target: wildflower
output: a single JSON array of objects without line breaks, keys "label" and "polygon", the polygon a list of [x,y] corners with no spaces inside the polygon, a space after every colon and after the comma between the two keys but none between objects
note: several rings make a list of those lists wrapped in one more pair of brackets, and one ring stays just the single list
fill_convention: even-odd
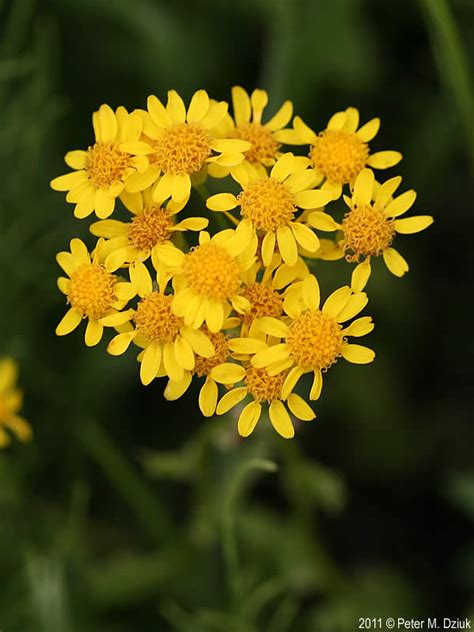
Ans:
[{"label": "wildflower", "polygon": [[51,180],[51,187],[58,191],[68,191],[66,200],[75,204],[74,215],[81,220],[95,211],[97,217],[103,219],[109,217],[114,211],[116,198],[122,194],[125,182],[132,174],[145,171],[149,163],[145,156],[136,156],[124,149],[124,145],[138,140],[141,134],[142,122],[138,113],[129,114],[123,107],[118,107],[115,113],[109,106],[104,104],[93,115],[93,124],[95,135],[95,143],[85,151],[77,150],[68,152],[65,157],[66,164],[75,170]]},{"label": "wildflower", "polygon": [[300,159],[295,157],[290,152],[280,157],[272,168],[269,175],[263,177],[256,171],[245,171],[241,173],[240,183],[242,190],[238,196],[228,193],[222,193],[209,197],[206,204],[208,208],[214,211],[229,211],[240,206],[241,223],[250,226],[249,237],[256,236],[262,239],[261,249],[264,266],[269,266],[277,244],[283,261],[290,266],[296,265],[298,257],[298,247],[300,246],[311,252],[316,252],[319,246],[319,240],[313,231],[295,218],[299,208],[303,209],[321,207],[331,199],[331,195],[326,192],[314,189],[315,178],[312,170],[302,169]]},{"label": "wildflower", "polygon": [[113,355],[121,355],[126,351],[132,341],[145,350],[139,355],[140,367],[140,377],[143,384],[147,385],[156,377],[166,375],[178,383],[184,378],[186,371],[192,371],[195,366],[195,353],[207,357],[214,355],[214,348],[208,337],[202,332],[187,325],[172,312],[173,295],[166,293],[166,280],[160,280],[160,289],[154,290],[151,276],[144,264],[139,262],[130,266],[130,284],[134,293],[141,297],[136,308],[128,311],[128,320],[133,326],[115,336],[108,345],[108,352]]},{"label": "wildflower", "polygon": [[226,230],[216,234],[211,238],[207,231],[200,232],[199,245],[186,254],[173,246],[158,246],[156,257],[162,264],[170,269],[175,287],[175,296],[173,300],[173,311],[175,315],[183,318],[185,324],[197,329],[205,322],[211,332],[216,332],[222,329],[226,317],[231,308],[241,314],[250,308],[249,301],[242,296],[242,273],[253,264],[256,243],[251,244],[244,250],[242,243],[246,244],[249,240],[241,237],[246,228],[240,226],[235,230]]},{"label": "wildflower", "polygon": [[101,220],[92,224],[90,228],[92,234],[108,239],[104,245],[105,256],[105,266],[108,271],[112,272],[125,265],[140,261],[146,261],[150,256],[154,258],[157,245],[170,243],[174,233],[188,231],[199,231],[205,229],[208,224],[208,219],[200,217],[190,217],[175,223],[174,218],[177,212],[168,205],[163,207],[148,199],[144,206],[136,212],[130,221],[126,222],[111,219]]},{"label": "wildflower", "polygon": [[16,386],[18,371],[17,365],[12,358],[5,357],[0,359],[0,448],[7,446],[10,442],[10,433],[12,433],[21,441],[27,441],[31,439],[32,433],[30,424],[23,418],[17,414],[22,406],[22,393]]},{"label": "wildflower", "polygon": [[282,399],[287,398],[303,374],[312,372],[314,377],[309,399],[315,400],[319,398],[322,386],[322,373],[328,370],[341,357],[350,362],[361,364],[372,362],[375,356],[374,352],[366,347],[346,342],[348,336],[362,336],[372,331],[374,325],[370,317],[358,318],[343,330],[342,324],[353,318],[364,308],[368,301],[366,293],[353,293],[350,287],[344,286],[332,293],[320,310],[320,294],[319,285],[314,275],[308,275],[302,283],[301,303],[293,301],[291,319],[288,325],[282,319],[262,318],[258,323],[258,328],[266,334],[285,341],[277,344],[262,346],[262,340],[236,339],[232,342],[234,351],[240,348],[255,352],[250,363],[257,369],[266,368],[272,375],[290,369],[282,388]]},{"label": "wildflower", "polygon": [[292,414],[300,420],[307,421],[314,419],[316,415],[311,408],[299,395],[292,393],[287,397],[283,398],[283,388],[288,372],[285,371],[273,376],[264,368],[256,368],[252,366],[242,366],[238,364],[228,362],[217,366],[210,372],[215,381],[227,385],[243,384],[243,386],[235,386],[222,397],[216,407],[217,415],[225,414],[249,396],[252,401],[246,404],[240,413],[238,420],[238,431],[241,436],[246,437],[252,433],[261,416],[262,410],[262,404],[266,403],[268,407],[268,413],[271,423],[276,431],[284,438],[292,438],[295,433],[291,418],[284,401]]},{"label": "wildflower", "polygon": [[192,98],[187,112],[183,101],[175,90],[168,91],[168,99],[166,108],[156,96],[148,96],[147,111],[143,113],[143,135],[140,143],[130,143],[125,147],[132,152],[145,152],[149,161],[149,168],[145,171],[134,175],[127,183],[127,191],[134,192],[143,190],[156,183],[153,192],[154,200],[160,204],[170,197],[177,203],[184,203],[189,199],[192,182],[191,178],[198,178],[208,164],[216,164],[228,167],[236,165],[243,161],[243,152],[250,148],[250,144],[242,140],[229,138],[225,139],[217,137],[216,129],[226,114],[228,105],[224,102],[216,102],[210,99],[204,90],[197,91]]},{"label": "wildflower", "polygon": [[410,234],[422,231],[432,224],[433,217],[426,215],[397,219],[411,208],[416,198],[416,191],[410,190],[394,198],[393,195],[401,183],[401,177],[394,177],[379,185],[375,181],[373,171],[365,168],[356,179],[352,197],[343,197],[350,210],[344,217],[340,225],[326,214],[318,212],[309,215],[308,222],[316,228],[342,231],[342,236],[333,248],[332,259],[344,257],[350,262],[358,262],[363,259],[353,272],[352,286],[357,291],[363,290],[370,276],[371,270],[371,257],[382,256],[387,267],[394,275],[401,277],[409,270],[408,264],[398,251],[391,246],[396,234]]},{"label": "wildflower", "polygon": [[62,277],[58,278],[58,287],[66,295],[70,308],[56,328],[56,334],[60,336],[68,334],[78,327],[82,319],[89,319],[85,332],[85,343],[89,346],[93,346],[99,343],[102,337],[104,326],[119,326],[129,319],[130,311],[121,311],[131,297],[129,284],[122,282],[105,268],[102,255],[103,241],[99,241],[91,256],[83,242],[79,239],[72,239],[70,243],[70,252],[60,252],[57,256],[57,262],[70,278]]},{"label": "wildflower", "polygon": [[[286,100],[273,117],[267,123],[262,123],[263,112],[268,102],[268,95],[266,91],[259,89],[254,90],[250,96],[241,86],[233,86],[232,91],[232,97],[234,121],[229,114],[225,117],[224,126],[226,136],[242,139],[250,143],[250,149],[246,150],[243,166],[252,165],[263,178],[266,174],[266,167],[272,167],[281,154],[280,149],[279,133],[289,122],[293,113],[293,106],[291,101]],[[208,172],[215,177],[223,177],[233,172],[233,168],[219,165],[211,165]]]},{"label": "wildflower", "polygon": [[350,107],[344,111],[338,112],[331,117],[325,130],[318,134],[311,129],[297,116],[294,120],[294,130],[286,130],[282,135],[290,142],[304,144],[310,144],[309,162],[319,181],[325,179],[322,189],[331,192],[332,199],[338,199],[341,195],[343,185],[352,183],[363,168],[367,166],[379,169],[385,169],[395,165],[401,160],[402,156],[398,151],[382,151],[370,154],[369,142],[376,136],[380,126],[380,119],[374,118],[359,128],[359,113],[356,108]]}]

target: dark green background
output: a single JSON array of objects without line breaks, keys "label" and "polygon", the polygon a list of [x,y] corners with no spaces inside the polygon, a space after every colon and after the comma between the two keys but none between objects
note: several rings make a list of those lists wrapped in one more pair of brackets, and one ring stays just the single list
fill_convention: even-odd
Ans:
[{"label": "dark green background", "polygon": [[[18,0],[0,3],[0,328],[0,352],[17,357],[26,394],[25,413],[36,431],[32,445],[10,447],[0,457],[0,629],[4,632],[121,632],[153,630],[261,632],[347,632],[358,628],[358,617],[474,617],[474,486],[472,392],[472,211],[469,166],[473,158],[472,104],[466,45],[474,40],[473,9],[469,0],[235,0],[174,0]],[[80,331],[60,340],[53,332],[66,306],[54,283],[59,272],[53,257],[76,235],[87,239],[89,221],[76,221],[62,195],[49,190],[49,179],[64,172],[63,153],[92,143],[90,115],[101,103],[142,108],[150,92],[162,97],[173,87],[187,99],[201,87],[218,99],[228,99],[233,84],[269,89],[273,112],[288,97],[311,127],[323,128],[333,112],[354,104],[365,120],[380,115],[383,127],[372,148],[402,150],[405,160],[390,173],[401,173],[405,187],[418,190],[416,212],[434,214],[436,222],[426,233],[398,238],[396,244],[412,266],[404,280],[395,279],[379,261],[368,291],[377,329],[366,341],[378,351],[375,364],[363,368],[340,363],[328,375],[316,422],[305,426],[292,443],[281,440],[261,422],[257,433],[244,442],[237,438],[234,419],[205,420],[197,413],[196,389],[174,405],[163,402],[161,383],[142,388],[133,354],[111,359],[103,347],[86,349]],[[321,263],[316,270],[326,293],[349,280],[347,265]],[[262,458],[278,464],[277,472],[262,471]]]}]

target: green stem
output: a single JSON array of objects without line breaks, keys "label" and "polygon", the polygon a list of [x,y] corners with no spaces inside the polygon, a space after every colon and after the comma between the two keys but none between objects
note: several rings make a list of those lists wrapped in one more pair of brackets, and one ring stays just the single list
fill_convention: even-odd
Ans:
[{"label": "green stem", "polygon": [[168,517],[145,482],[139,476],[100,426],[93,422],[89,422],[81,426],[80,438],[86,450],[93,459],[98,463],[117,490],[123,497],[137,516],[154,541],[162,543],[169,524]]},{"label": "green stem", "polygon": [[468,151],[471,161],[471,167],[474,167],[474,128],[472,124],[474,111],[473,93],[468,58],[459,31],[447,0],[419,0],[423,10],[432,42],[432,46],[441,77],[448,89],[452,94],[461,115],[467,138]]}]

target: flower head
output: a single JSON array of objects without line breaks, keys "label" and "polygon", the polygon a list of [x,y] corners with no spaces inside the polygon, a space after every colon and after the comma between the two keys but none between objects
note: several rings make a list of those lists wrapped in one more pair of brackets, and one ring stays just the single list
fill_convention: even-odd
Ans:
[{"label": "flower head", "polygon": [[31,439],[32,433],[29,423],[23,418],[17,414],[22,406],[22,393],[16,386],[18,371],[17,365],[13,359],[5,357],[0,359],[0,448],[7,446],[10,442],[10,433],[12,433],[21,441],[27,441]]},{"label": "flower head", "polygon": [[[361,364],[372,362],[375,356],[374,351],[362,346],[348,343],[347,336],[362,336],[373,330],[373,323],[371,317],[363,317],[355,320],[345,329],[343,324],[358,314],[368,302],[365,292],[353,293],[350,287],[344,286],[332,293],[320,309],[320,292],[317,280],[313,275],[309,275],[302,282],[300,300],[293,300],[289,306],[290,319],[261,318],[257,325],[258,329],[273,339],[284,341],[262,346],[262,341],[255,342],[253,351],[248,341],[246,347],[254,354],[250,363],[256,368],[266,368],[271,375],[289,370],[282,392],[285,400],[303,374],[312,372],[314,376],[310,399],[318,399],[322,386],[322,373],[328,370],[341,357],[351,362]],[[237,339],[232,342],[233,348],[237,348],[241,344]]]},{"label": "flower head", "polygon": [[347,261],[360,263],[353,272],[352,288],[360,292],[365,286],[371,274],[371,257],[382,256],[387,267],[394,275],[401,277],[408,271],[409,267],[405,260],[392,245],[397,233],[410,234],[422,231],[433,223],[433,217],[426,215],[397,219],[411,208],[416,198],[416,192],[412,189],[396,197],[392,197],[401,183],[401,177],[395,177],[380,185],[375,180],[372,169],[364,169],[355,180],[352,197],[343,197],[349,209],[340,224],[322,212],[316,212],[308,216],[308,221],[311,226],[325,230],[341,230],[341,236],[330,254],[333,259],[345,256]]},{"label": "flower head", "polygon": [[[251,165],[262,177],[266,175],[266,167],[272,167],[280,156],[281,143],[279,139],[279,135],[289,122],[293,113],[293,106],[291,101],[286,100],[273,117],[265,123],[262,122],[263,114],[268,102],[268,95],[266,91],[259,89],[254,90],[250,96],[241,86],[234,86],[232,90],[233,118],[227,114],[222,125],[223,133],[227,136],[244,140],[250,143],[250,147],[245,153],[244,167]],[[211,165],[210,174],[216,177],[222,177],[234,172],[234,168],[220,165]]]},{"label": "flower head", "polygon": [[166,207],[160,206],[153,201],[149,189],[143,195],[144,200],[128,222],[110,219],[97,221],[90,226],[92,234],[106,239],[103,249],[105,266],[108,271],[112,272],[123,266],[139,261],[146,261],[150,256],[154,258],[156,249],[160,245],[171,243],[174,234],[187,231],[200,231],[206,228],[208,224],[208,219],[201,217],[189,217],[178,222],[174,220],[178,211],[170,203]]},{"label": "flower head", "polygon": [[298,257],[298,248],[302,247],[311,252],[316,252],[319,246],[319,240],[313,231],[297,220],[296,214],[301,209],[321,207],[331,199],[331,195],[324,191],[314,189],[315,179],[313,171],[303,168],[299,159],[289,152],[280,157],[272,168],[270,174],[262,177],[257,170],[248,170],[241,173],[240,183],[242,190],[238,196],[228,193],[217,194],[207,199],[207,206],[210,210],[227,212],[239,206],[242,225],[249,225],[249,239],[256,237],[261,238],[261,252],[264,265],[269,266],[277,245],[284,262],[290,266],[296,265]]},{"label": "flower head", "polygon": [[60,252],[57,256],[57,262],[70,278],[62,277],[58,278],[58,287],[66,296],[70,308],[56,328],[56,334],[60,336],[68,334],[78,327],[82,319],[88,319],[85,335],[85,343],[89,346],[93,346],[99,343],[102,337],[104,326],[116,327],[121,325],[129,320],[130,311],[121,311],[131,297],[128,286],[105,268],[102,255],[103,241],[99,241],[91,256],[84,243],[79,239],[73,239],[70,243],[70,252]]},{"label": "flower head", "polygon": [[189,198],[191,189],[191,178],[199,177],[204,171],[208,164],[231,166],[239,164],[243,161],[243,152],[250,148],[250,144],[243,140],[228,138],[218,138],[216,130],[227,112],[227,103],[210,100],[205,90],[198,90],[193,96],[187,111],[182,98],[173,89],[169,93],[166,108],[156,96],[149,96],[147,111],[142,113],[143,123],[143,133],[140,143],[130,144],[129,150],[145,153],[150,164],[147,170],[129,179],[126,188],[128,192],[137,192],[154,185],[153,196],[156,203],[160,204],[171,197],[174,203],[186,203]]},{"label": "flower head", "polygon": [[344,111],[338,112],[332,116],[328,123],[327,128],[318,134],[311,129],[297,116],[294,120],[294,129],[286,132],[292,142],[297,142],[310,145],[309,158],[309,164],[320,181],[324,178],[323,189],[330,191],[334,200],[341,196],[343,185],[353,183],[358,174],[367,166],[379,169],[385,169],[396,165],[402,158],[401,153],[394,151],[382,151],[371,154],[368,143],[376,136],[380,126],[380,120],[375,118],[359,128],[359,113],[356,108],[350,107]]},{"label": "flower head", "polygon": [[85,151],[79,150],[68,152],[65,157],[65,163],[75,171],[51,180],[51,187],[58,191],[68,191],[66,200],[75,204],[74,215],[78,218],[84,218],[95,212],[100,219],[108,218],[114,211],[116,198],[122,194],[125,183],[131,175],[146,170],[149,162],[145,156],[138,156],[127,150],[127,144],[137,141],[141,134],[142,120],[138,113],[129,114],[122,106],[114,112],[109,106],[104,104],[93,115],[93,125],[95,133],[95,143]]}]

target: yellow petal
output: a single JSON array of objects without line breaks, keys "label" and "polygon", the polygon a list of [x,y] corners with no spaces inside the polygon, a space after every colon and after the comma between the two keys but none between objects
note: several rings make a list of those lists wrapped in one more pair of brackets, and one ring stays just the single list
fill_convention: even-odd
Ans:
[{"label": "yellow petal", "polygon": [[269,413],[270,420],[275,430],[284,438],[292,438],[295,433],[294,428],[291,422],[291,419],[283,403],[279,400],[275,400],[270,404]]},{"label": "yellow petal", "polygon": [[188,341],[184,337],[178,336],[174,343],[174,354],[177,361],[180,366],[184,369],[190,371],[194,369],[195,364],[194,353],[192,348]]},{"label": "yellow petal", "polygon": [[118,327],[129,321],[133,318],[135,314],[135,310],[130,309],[123,311],[119,311],[112,314],[104,317],[100,319],[100,323],[105,326],[114,327]]},{"label": "yellow petal", "polygon": [[267,348],[267,344],[263,341],[256,339],[243,337],[245,338],[233,338],[229,341],[228,345],[230,350],[236,353],[243,354],[254,354]]},{"label": "yellow petal", "polygon": [[118,129],[115,115],[111,107],[103,103],[100,107],[98,111],[98,117],[100,126],[101,134],[101,141],[105,143],[114,141],[116,138]]},{"label": "yellow petal", "polygon": [[267,232],[264,237],[262,242],[261,251],[262,255],[262,259],[264,266],[268,267],[272,260],[275,248],[276,238],[275,233],[271,232]]},{"label": "yellow petal", "polygon": [[159,100],[156,96],[152,95],[148,97],[147,104],[147,108],[150,115],[154,123],[160,127],[166,127],[172,124],[172,119],[170,115],[167,111],[163,104]]},{"label": "yellow petal", "polygon": [[138,295],[143,298],[152,292],[152,280],[147,268],[142,262],[136,262],[129,267],[130,278],[131,282]]},{"label": "yellow petal", "polygon": [[397,232],[401,234],[411,234],[419,232],[425,229],[431,225],[434,221],[433,217],[426,215],[422,216],[417,216],[401,219],[397,219],[394,223],[394,227]]},{"label": "yellow petal", "polygon": [[237,199],[233,194],[227,193],[222,193],[220,194],[214,195],[208,198],[206,202],[206,206],[211,210],[216,211],[228,211],[234,209],[239,203]]},{"label": "yellow petal", "polygon": [[196,92],[193,96],[190,103],[187,114],[187,122],[191,123],[200,121],[207,113],[209,109],[209,97],[206,91],[201,89]]},{"label": "yellow petal", "polygon": [[366,285],[371,275],[371,271],[370,258],[367,258],[361,263],[357,265],[352,274],[351,279],[351,289],[355,292],[362,292]]},{"label": "yellow petal", "polygon": [[126,223],[116,220],[102,220],[95,222],[90,225],[90,231],[93,235],[110,239],[116,237],[126,235],[128,230],[128,226]]},{"label": "yellow petal", "polygon": [[365,335],[371,332],[374,328],[374,324],[372,321],[372,317],[367,316],[354,320],[343,332],[345,336],[349,336],[360,337]]},{"label": "yellow petal", "polygon": [[56,255],[56,261],[65,272],[70,276],[75,272],[76,268],[76,263],[71,253],[63,251]]},{"label": "yellow petal", "polygon": [[343,286],[331,294],[326,301],[323,306],[322,310],[325,315],[335,318],[342,310],[347,303],[351,295],[351,288],[348,286]]},{"label": "yellow petal", "polygon": [[209,358],[215,355],[215,350],[213,344],[205,334],[204,332],[185,326],[181,328],[180,332],[183,337],[190,345],[194,351],[194,352],[203,357]]},{"label": "yellow petal", "polygon": [[180,381],[184,376],[184,370],[177,360],[175,354],[174,347],[172,343],[165,343],[163,350],[163,363],[166,374],[170,377],[172,381]]},{"label": "yellow petal", "polygon": [[380,126],[380,118],[373,118],[359,129],[356,133],[357,137],[364,142],[370,142],[377,134],[379,130]]},{"label": "yellow petal", "polygon": [[179,382],[175,382],[171,380],[169,380],[166,387],[164,391],[164,397],[169,401],[174,401],[180,398],[186,391],[191,383],[192,379],[192,373],[188,372],[185,372],[183,378]]},{"label": "yellow petal", "polygon": [[245,398],[248,393],[247,387],[239,387],[231,390],[224,395],[219,402],[215,411],[217,415],[221,415],[226,413],[239,403]]},{"label": "yellow petal", "polygon": [[257,368],[263,368],[287,360],[288,356],[288,347],[285,343],[272,346],[256,354],[251,360],[251,364]]},{"label": "yellow petal", "polygon": [[300,139],[302,143],[309,144],[314,143],[317,138],[317,134],[310,128],[305,124],[299,116],[295,116],[293,124],[294,128]]},{"label": "yellow petal", "polygon": [[237,126],[243,125],[250,122],[251,112],[251,104],[249,96],[243,88],[239,86],[234,86],[231,91],[232,97],[233,109],[235,121]]},{"label": "yellow petal", "polygon": [[53,190],[60,191],[67,191],[76,187],[81,184],[87,180],[87,173],[83,170],[79,170],[81,171],[76,171],[57,177],[50,182],[50,185]]},{"label": "yellow petal", "polygon": [[183,265],[185,256],[183,252],[174,246],[170,244],[162,244],[154,248],[154,252],[157,260],[168,266],[172,268],[178,268]]},{"label": "yellow petal", "polygon": [[97,189],[95,197],[95,206],[96,214],[100,219],[104,219],[108,217],[113,213],[115,205],[115,201],[114,197],[111,197],[106,189]]},{"label": "yellow petal", "polygon": [[271,178],[279,182],[283,182],[294,170],[295,164],[295,158],[292,153],[285,153],[280,157],[272,168],[270,174]]},{"label": "yellow petal", "polygon": [[173,202],[180,202],[189,199],[191,188],[191,177],[187,174],[182,174],[178,175],[173,175],[173,181],[171,194]]},{"label": "yellow petal", "polygon": [[316,415],[310,406],[298,395],[294,393],[291,393],[288,398],[287,403],[291,413],[301,420],[305,421],[309,421],[314,419]]},{"label": "yellow petal", "polygon": [[87,152],[82,150],[75,150],[67,153],[65,157],[65,161],[67,165],[73,169],[80,170],[84,169],[86,165],[87,159]]},{"label": "yellow petal", "polygon": [[85,344],[88,346],[93,346],[97,345],[100,341],[102,337],[103,333],[103,325],[99,322],[95,320],[89,320],[85,332]]},{"label": "yellow petal", "polygon": [[312,310],[318,310],[320,303],[320,290],[318,282],[314,275],[308,275],[303,281],[302,287],[303,291],[303,300],[306,306],[307,307]]},{"label": "yellow petal", "polygon": [[369,363],[373,361],[375,357],[374,351],[364,346],[353,344],[347,344],[342,347],[341,353],[344,358],[348,361],[352,363],[361,364],[365,364]]},{"label": "yellow petal", "polygon": [[246,437],[250,435],[253,431],[256,425],[259,420],[261,413],[261,404],[255,401],[253,401],[245,406],[241,413],[239,417],[238,424],[238,432],[241,436]]},{"label": "yellow petal", "polygon": [[352,107],[348,107],[345,112],[346,114],[346,119],[344,123],[343,130],[346,132],[351,134],[356,132],[357,128],[359,124],[359,113],[357,108]]},{"label": "yellow petal", "polygon": [[189,217],[174,225],[172,229],[175,231],[184,231],[188,230],[193,231],[199,231],[203,230],[208,226],[209,222],[208,218],[200,217]]},{"label": "yellow petal", "polygon": [[317,236],[310,228],[299,222],[291,222],[290,227],[293,233],[296,240],[301,246],[301,247],[310,252],[316,252],[319,247],[319,239]]},{"label": "yellow petal", "polygon": [[387,267],[394,275],[398,277],[402,277],[409,269],[408,263],[406,261],[400,254],[398,251],[393,248],[387,248],[383,253],[383,258],[385,263]]},{"label": "yellow petal", "polygon": [[335,231],[339,229],[339,225],[335,221],[329,214],[319,211],[315,211],[308,216],[307,220],[310,225],[316,229],[327,232],[331,232]]},{"label": "yellow petal", "polygon": [[142,384],[147,385],[151,383],[156,376],[160,366],[162,354],[162,348],[160,344],[156,342],[152,342],[144,351],[141,361],[140,370],[140,377]]},{"label": "yellow petal", "polygon": [[320,370],[314,372],[313,381],[309,397],[312,402],[318,400],[321,394],[323,383],[323,379],[322,374]]},{"label": "yellow petal", "polygon": [[402,153],[395,151],[381,151],[370,155],[367,161],[367,165],[374,168],[381,169],[385,169],[393,166],[397,164],[401,161],[402,157]]},{"label": "yellow petal", "polygon": [[160,168],[154,164],[150,164],[146,171],[140,173],[137,171],[128,177],[125,183],[126,192],[131,193],[137,193],[146,189],[156,182],[160,174]]},{"label": "yellow petal", "polygon": [[294,366],[289,372],[287,376],[284,381],[281,393],[281,399],[286,400],[295,387],[304,372],[303,368],[299,366]]},{"label": "yellow petal", "polygon": [[[278,338],[285,338],[288,334],[289,330],[287,325],[283,322],[273,317],[263,317],[258,319],[256,326],[257,326],[258,330],[268,335]],[[263,348],[259,350],[260,352]]]},{"label": "yellow petal", "polygon": [[184,103],[182,99],[179,95],[175,90],[169,90],[168,93],[168,99],[166,109],[172,119],[174,123],[184,123],[186,118],[186,111]]},{"label": "yellow petal", "polygon": [[375,180],[373,171],[370,169],[363,169],[356,178],[354,188],[353,197],[357,206],[365,206],[369,204],[372,198],[374,187],[374,182]]},{"label": "yellow petal", "polygon": [[224,384],[233,384],[242,381],[245,376],[245,369],[241,366],[237,364],[231,363],[223,363],[213,368],[211,372],[211,376],[216,382]]},{"label": "yellow petal", "polygon": [[337,317],[337,322],[342,323],[352,318],[362,311],[368,302],[368,298],[366,292],[361,292],[354,294],[350,297],[345,306],[339,313]]},{"label": "yellow petal", "polygon": [[287,226],[280,226],[277,230],[277,240],[279,249],[283,260],[287,265],[292,266],[296,265],[298,257],[297,245],[291,229]]},{"label": "yellow petal", "polygon": [[327,126],[328,130],[338,131],[342,130],[345,124],[346,120],[346,115],[347,117],[346,111],[341,111],[334,114],[330,119]]},{"label": "yellow petal", "polygon": [[174,176],[166,172],[160,179],[157,184],[153,192],[153,198],[156,202],[161,203],[171,196],[173,188],[174,180]]},{"label": "yellow petal", "polygon": [[252,92],[251,99],[251,103],[253,111],[253,122],[261,123],[262,113],[268,102],[268,95],[266,91],[260,89],[256,89]]},{"label": "yellow petal", "polygon": [[82,315],[77,309],[71,308],[64,316],[56,328],[56,335],[61,336],[66,335],[73,331],[80,323],[82,319]]},{"label": "yellow petal", "polygon": [[200,391],[198,400],[200,409],[202,413],[205,417],[211,417],[215,414],[216,409],[218,394],[218,388],[216,382],[212,379],[207,378],[205,382]]},{"label": "yellow petal", "polygon": [[237,139],[216,139],[211,142],[211,146],[214,151],[229,154],[236,154],[244,152],[250,149],[251,145],[248,141]]},{"label": "yellow petal", "polygon": [[211,332],[217,332],[221,330],[223,325],[224,319],[225,317],[223,304],[217,301],[209,301],[207,307],[205,311],[205,320],[208,327]]},{"label": "yellow petal", "polygon": [[408,210],[409,210],[414,203],[416,199],[416,192],[413,190],[408,190],[399,196],[395,198],[386,206],[384,211],[386,216],[392,218],[397,217],[403,214]]},{"label": "yellow petal", "polygon": [[306,209],[310,209],[319,208],[324,206],[332,200],[332,194],[330,191],[326,191],[322,189],[316,189],[314,190],[310,190],[302,191],[295,196],[297,204],[300,208]]},{"label": "yellow petal", "polygon": [[131,332],[127,332],[116,335],[110,342],[107,348],[107,352],[112,355],[117,356],[123,354],[128,348],[131,342],[136,334],[136,330]]},{"label": "yellow petal", "polygon": [[293,112],[293,106],[291,101],[287,100],[283,104],[277,112],[264,126],[271,131],[280,130],[288,124],[291,119]]}]

